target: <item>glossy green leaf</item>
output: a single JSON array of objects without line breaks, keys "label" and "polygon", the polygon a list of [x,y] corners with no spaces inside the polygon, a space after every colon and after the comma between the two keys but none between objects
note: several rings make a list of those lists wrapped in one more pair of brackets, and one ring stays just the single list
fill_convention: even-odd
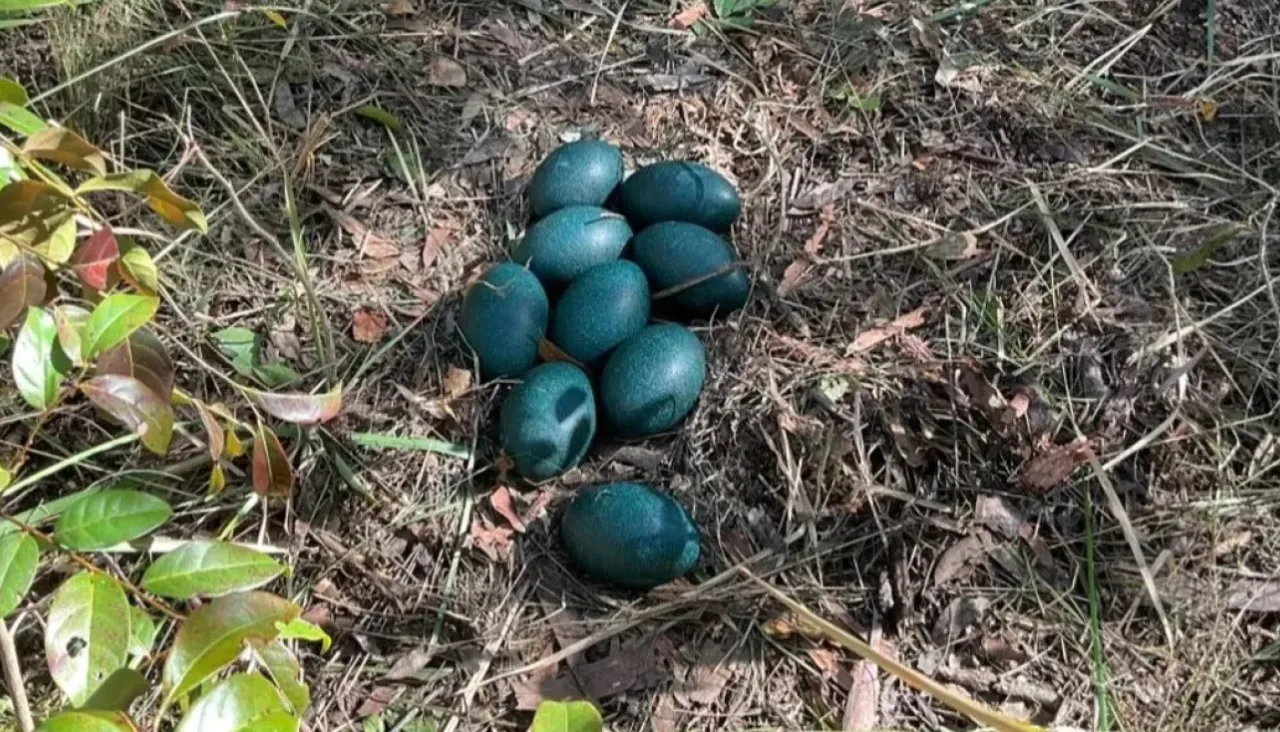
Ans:
[{"label": "glossy green leaf", "polygon": [[95,307],[82,333],[82,351],[86,360],[92,360],[102,353],[124,342],[128,336],[151,320],[158,309],[159,298],[152,296],[116,293],[107,296]]},{"label": "glossy green leaf", "polygon": [[199,699],[178,726],[176,732],[278,732],[298,730],[298,721],[292,717],[280,692],[263,676],[253,673],[232,675]]},{"label": "glossy green leaf", "polygon": [[106,161],[101,151],[79,135],[66,127],[48,127],[29,136],[22,148],[23,154],[29,158],[53,162],[72,168],[94,172],[103,176],[106,171]]},{"label": "glossy green leaf", "polygon": [[117,264],[117,271],[121,278],[143,294],[155,295],[159,288],[158,270],[149,252],[144,248],[134,243],[130,238],[122,237],[120,241],[121,257]]},{"label": "glossy green leaf", "polygon": [[83,364],[82,339],[82,332],[90,317],[90,311],[73,304],[62,304],[55,307],[53,314],[57,331],[58,342],[63,351],[74,364]]},{"label": "glossy green leaf", "polygon": [[57,520],[54,531],[55,539],[65,548],[80,551],[101,549],[142,537],[164,524],[172,516],[172,509],[162,498],[143,492],[128,490],[106,490],[80,500],[67,509]]},{"label": "glossy green leaf", "polygon": [[133,700],[150,690],[150,685],[138,671],[127,667],[118,669],[105,679],[94,693],[79,709],[84,710],[117,711],[127,711]]},{"label": "glossy green leaf", "polygon": [[17,389],[27,403],[38,409],[47,410],[56,403],[57,394],[66,374],[70,372],[72,365],[57,342],[57,328],[53,316],[44,310],[33,307],[28,310],[26,322],[15,340],[12,358],[13,375]]},{"label": "glossy green leaf", "polygon": [[49,611],[45,634],[46,659],[54,682],[67,694],[73,705],[83,704],[112,672],[126,666],[127,654],[130,643],[130,621],[129,606],[123,590],[114,580],[97,573],[82,572],[71,577],[55,592]]},{"label": "glossy green leaf", "polygon": [[37,732],[136,732],[137,729],[125,713],[116,711],[75,710],[58,713],[41,723],[37,728]]},{"label": "glossy green leaf", "polygon": [[0,101],[0,125],[7,128],[17,134],[23,136],[29,136],[49,127],[45,121],[22,106],[5,101]]},{"label": "glossy green leaf", "polygon": [[224,542],[191,542],[161,556],[146,569],[141,582],[143,589],[163,597],[185,600],[201,596],[219,596],[258,588],[280,575],[285,569],[276,560],[265,554],[241,545]]},{"label": "glossy green leaf", "polygon": [[302,667],[296,656],[281,640],[278,639],[268,644],[254,647],[254,653],[277,687],[284,695],[295,715],[302,717],[310,706],[310,692],[305,680]]},{"label": "glossy green leaf", "polygon": [[149,170],[137,170],[94,177],[81,184],[76,192],[81,194],[99,191],[128,191],[144,195],[151,209],[170,223],[181,228],[193,229],[203,233],[207,231],[207,221],[199,206],[192,201],[176,194],[160,176]]},{"label": "glossy green leaf", "polygon": [[0,77],[0,102],[5,102],[16,105],[25,106],[28,100],[28,95],[24,87],[18,82],[10,78],[4,77]]},{"label": "glossy green leaf", "polygon": [[288,600],[268,593],[255,591],[228,595],[216,598],[192,613],[183,624],[176,635],[163,671],[163,684],[166,706],[175,699],[186,696],[200,684],[234,661],[247,641],[265,645],[278,638],[277,622],[287,622],[299,616],[300,608]]},{"label": "glossy green leaf", "polygon": [[269,388],[280,388],[297,382],[301,379],[296,372],[284,363],[277,361],[251,367],[249,374],[256,378]]},{"label": "glossy green leaf", "polygon": [[158,396],[142,382],[135,378],[116,374],[103,374],[81,383],[80,389],[93,403],[131,429],[138,433],[144,446],[156,454],[166,455],[172,438],[175,414],[169,401]]},{"label": "glossy green leaf", "polygon": [[601,715],[594,705],[586,701],[574,701],[568,702],[545,700],[539,704],[529,732],[603,732],[603,721]]},{"label": "glossy green leaf", "polygon": [[117,374],[136,378],[163,400],[169,400],[173,392],[174,366],[166,348],[156,335],[148,328],[142,327],[131,334],[125,342],[101,354],[95,364],[95,374]]},{"label": "glossy green leaf", "polygon": [[249,370],[259,360],[261,351],[261,339],[255,331],[237,326],[231,326],[218,331],[212,334],[212,338],[224,354],[234,362],[243,362]]},{"label": "glossy green leaf", "polygon": [[129,652],[132,656],[143,658],[150,654],[155,642],[159,629],[151,615],[144,609],[133,605],[130,609],[131,615],[131,640]]},{"label": "glossy green leaf", "polygon": [[24,253],[17,256],[5,266],[0,274],[0,329],[6,328],[11,324],[18,321],[27,311],[29,307],[38,306],[46,300],[47,286],[44,267],[36,256]]},{"label": "glossy green leaf", "polygon": [[[91,487],[70,495],[58,498],[17,514],[13,517],[29,526],[38,527],[49,520],[54,519],[70,506],[86,496],[94,494],[103,489],[100,485]],[[0,536],[7,536],[20,531],[12,522],[0,521]]]},{"label": "glossy green leaf", "polygon": [[296,639],[321,643],[322,652],[327,652],[330,647],[332,640],[322,628],[302,618],[298,618],[286,623],[281,623],[278,627],[281,633],[280,638],[284,640]]},{"label": "glossy green leaf", "polygon": [[0,620],[16,609],[31,586],[36,573],[39,557],[39,546],[34,538],[24,533],[14,533],[0,539]]}]

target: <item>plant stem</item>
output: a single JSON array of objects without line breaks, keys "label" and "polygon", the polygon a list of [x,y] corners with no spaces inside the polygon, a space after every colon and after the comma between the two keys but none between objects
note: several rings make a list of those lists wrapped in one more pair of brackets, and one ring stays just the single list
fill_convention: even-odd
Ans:
[{"label": "plant stem", "polygon": [[130,433],[79,452],[15,482],[1,493],[0,497],[6,497],[19,491],[32,486],[66,468],[75,466],[93,456],[130,443],[139,439],[137,433]]},{"label": "plant stem", "polygon": [[19,661],[13,638],[6,623],[0,619],[0,662],[2,662],[4,675],[14,707],[14,713],[18,720],[19,727],[22,732],[32,732],[34,728],[34,723],[25,690]]}]

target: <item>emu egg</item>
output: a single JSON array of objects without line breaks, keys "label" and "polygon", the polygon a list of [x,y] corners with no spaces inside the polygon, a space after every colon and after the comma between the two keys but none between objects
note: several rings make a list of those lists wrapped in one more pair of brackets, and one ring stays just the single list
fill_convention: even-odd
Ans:
[{"label": "emu egg", "polygon": [[601,401],[607,418],[618,434],[624,437],[641,437],[666,431],[677,425],[693,408],[704,384],[706,369],[705,351],[697,336],[687,328],[676,324],[658,324],[647,327],[625,341],[609,356],[600,378]]},{"label": "emu egg", "polygon": [[464,336],[479,358],[482,375],[485,379],[518,376],[534,366],[538,357],[538,344],[545,334],[548,322],[549,303],[543,286],[533,274],[517,264],[506,262],[492,267],[468,289],[463,301],[459,321]]},{"label": "emu egg", "polygon": [[618,148],[606,142],[598,140],[580,140],[557,147],[537,166],[529,185],[530,204],[534,217],[539,218],[559,209],[574,205],[602,206],[623,179],[624,171],[623,158]]},{"label": "emu egg", "polygon": [[638,589],[648,589],[674,580],[690,571],[696,565],[700,552],[700,536],[686,510],[671,497],[640,484],[619,482],[591,486],[581,490],[566,510],[561,523],[561,535],[566,551],[577,566],[592,577],[616,585]]},{"label": "emu egg", "polygon": [[551,323],[550,338],[559,348],[579,362],[591,366],[598,365],[611,350],[646,326],[650,311],[650,292],[645,274],[639,266],[629,260],[615,260],[592,268],[573,280],[559,300]]},{"label": "emu egg", "polygon": [[716,231],[726,231],[741,214],[741,203],[737,192],[729,181],[717,172],[702,164],[688,161],[663,161],[640,168],[625,181],[620,190],[621,209],[638,229],[661,221],[683,221],[698,224]]},{"label": "emu egg", "polygon": [[563,208],[532,225],[514,251],[513,258],[520,263],[527,263],[530,269],[548,287],[563,285],[592,267],[618,258],[632,236],[632,230],[624,217],[599,207],[582,205]]},{"label": "emu egg", "polygon": [[516,471],[523,477],[532,481],[546,480],[577,465],[588,450],[596,431],[596,414],[595,399],[590,381],[585,373],[574,365],[562,362],[543,363],[530,370],[505,399],[501,408],[499,430],[503,449],[514,462]]},{"label": "emu egg", "polygon": [[[702,226],[685,222],[669,221],[659,223],[645,229],[634,239],[632,256],[648,276],[654,290],[660,291],[693,281],[738,261],[737,255],[723,238]],[[675,305],[696,317],[707,317],[718,311],[723,314],[741,308],[747,300],[750,284],[744,269],[736,268],[718,275],[680,292],[671,298]]]}]

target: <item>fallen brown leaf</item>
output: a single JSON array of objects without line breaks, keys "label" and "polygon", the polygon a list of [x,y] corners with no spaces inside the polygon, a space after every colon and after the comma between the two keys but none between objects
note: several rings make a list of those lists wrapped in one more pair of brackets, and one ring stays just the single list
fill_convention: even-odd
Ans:
[{"label": "fallen brown leaf", "polygon": [[399,257],[400,252],[399,247],[390,239],[372,230],[350,215],[333,209],[328,209],[330,217],[345,231],[352,237],[358,251],[366,257],[378,259]]},{"label": "fallen brown leaf", "polygon": [[[878,667],[872,662],[864,659],[855,664],[851,673],[852,683],[846,702],[846,706],[842,724],[842,729],[848,732],[860,732],[877,728],[880,683]],[[881,626],[874,622],[868,641],[871,647],[883,653],[888,649],[883,647]]]},{"label": "fallen brown leaf", "polygon": [[472,381],[472,372],[468,370],[451,365],[443,378],[443,385],[445,393],[452,398],[456,398],[460,396],[470,388]]},{"label": "fallen brown leaf", "polygon": [[497,526],[485,518],[481,517],[473,520],[470,533],[470,538],[472,546],[480,550],[492,561],[499,562],[506,562],[510,560],[512,555],[512,538],[514,534],[513,529],[503,526]]},{"label": "fallen brown leaf", "polygon": [[417,10],[412,3],[402,0],[398,0],[393,2],[383,3],[382,8],[384,13],[389,16],[394,17],[410,16],[416,14]]},{"label": "fallen brown leaf", "polygon": [[494,510],[505,519],[516,532],[523,533],[527,530],[525,523],[516,512],[509,489],[505,486],[500,486],[490,494],[489,501]]},{"label": "fallen brown leaf", "polygon": [[467,82],[467,75],[463,66],[456,61],[446,56],[435,56],[427,68],[427,80],[430,85],[442,87],[464,87]]},{"label": "fallen brown leaf", "polygon": [[397,692],[396,687],[380,686],[375,687],[357,710],[356,715],[361,718],[366,718],[383,712],[395,697]]},{"label": "fallen brown leaf", "polygon": [[[639,641],[618,648],[604,658],[578,666],[574,671],[567,670],[556,677],[541,684],[540,691],[545,699],[560,699],[577,698],[602,699],[628,691],[648,689],[661,684],[666,680],[666,673],[661,669],[652,642]],[[578,679],[582,684],[580,691],[578,684]]]},{"label": "fallen brown leaf", "polygon": [[442,249],[453,237],[454,229],[445,225],[435,226],[428,234],[422,248],[421,260],[423,268],[428,269],[433,265]]},{"label": "fallen brown leaf", "polygon": [[998,496],[982,495],[977,498],[975,509],[975,522],[1009,539],[1017,538],[1024,521],[1017,511],[1010,506],[1004,498]]},{"label": "fallen brown leaf", "polygon": [[682,688],[676,691],[676,699],[685,706],[693,704],[706,706],[714,704],[733,677],[733,670],[727,662],[727,652],[725,647],[714,641],[706,641],[700,649],[697,662],[691,670],[688,678]]},{"label": "fallen brown leaf", "polygon": [[538,344],[538,355],[543,361],[554,362],[556,361],[570,363],[580,367],[583,366],[548,339],[542,337]]},{"label": "fallen brown leaf", "polygon": [[911,329],[924,325],[926,308],[922,307],[899,316],[887,324],[868,329],[860,333],[846,350],[845,356],[850,356],[868,351],[886,341]]},{"label": "fallen brown leaf", "polygon": [[779,296],[786,296],[797,286],[808,269],[811,261],[821,251],[822,245],[830,230],[831,225],[835,220],[834,205],[828,202],[823,208],[818,226],[805,244],[803,253],[790,263],[784,272],[778,290]]},{"label": "fallen brown leaf", "polygon": [[806,652],[825,678],[833,681],[847,692],[852,688],[853,678],[849,671],[841,665],[839,655],[836,651],[826,648],[811,648]]},{"label": "fallen brown leaf", "polygon": [[384,335],[388,325],[387,319],[383,314],[364,308],[360,308],[353,312],[353,338],[358,342],[370,344],[378,342]]},{"label": "fallen brown leaf", "polygon": [[954,599],[938,617],[932,627],[931,638],[936,645],[943,646],[961,639],[971,626],[980,620],[990,606],[990,600],[984,597],[961,596]]},{"label": "fallen brown leaf", "polygon": [[937,241],[924,249],[924,254],[933,258],[952,261],[969,259],[983,253],[978,244],[977,237],[971,232],[948,232]]},{"label": "fallen brown leaf", "polygon": [[703,0],[694,0],[693,4],[688,7],[674,16],[669,23],[670,27],[680,30],[689,29],[708,14],[708,8]]},{"label": "fallen brown leaf", "polygon": [[523,679],[513,679],[511,685],[516,701],[516,709],[522,711],[535,711],[544,699],[543,690],[544,686],[555,679],[559,668],[558,664],[550,664],[534,671],[527,677]]},{"label": "fallen brown leaf", "polygon": [[971,534],[953,545],[945,551],[938,561],[933,574],[933,581],[935,585],[942,585],[967,573],[971,570],[972,566],[984,560],[988,552],[989,542],[984,540],[979,534]]},{"label": "fallen brown leaf", "polygon": [[399,657],[388,671],[383,678],[389,681],[401,680],[413,677],[423,670],[434,655],[425,645],[419,645]]},{"label": "fallen brown leaf", "polygon": [[1020,479],[1023,486],[1037,492],[1045,492],[1066,481],[1077,467],[1085,463],[1088,458],[1088,444],[1080,439],[1070,443],[1052,446],[1032,458],[1023,466]]}]

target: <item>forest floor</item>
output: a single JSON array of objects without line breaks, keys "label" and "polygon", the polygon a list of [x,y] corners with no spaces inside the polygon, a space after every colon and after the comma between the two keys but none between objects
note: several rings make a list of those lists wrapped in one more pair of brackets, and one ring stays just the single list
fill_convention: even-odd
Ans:
[{"label": "forest floor", "polygon": [[[801,0],[757,8],[748,0],[708,4],[742,14],[720,19],[697,0],[309,1],[280,27],[266,14],[189,0],[103,0],[2,35],[9,74],[47,96],[40,111],[78,129],[121,161],[157,168],[210,214],[208,237],[184,235],[153,248],[164,280],[163,338],[205,352],[220,327],[249,326],[312,387],[338,376],[348,403],[323,440],[301,452],[296,497],[243,530],[290,550],[288,590],[335,638],[329,653],[309,648],[313,730],[525,728],[539,698],[590,697],[614,730],[875,729],[967,728],[967,720],[837,648],[813,639],[734,566],[762,553],[752,570],[831,620],[874,639],[885,652],[983,703],[1051,728],[1206,731],[1280,727],[1280,490],[1280,300],[1271,276],[1280,261],[1280,5],[1252,0],[1081,2]],[[599,136],[623,148],[629,168],[670,156],[699,160],[723,172],[741,188],[745,212],[730,236],[752,271],[753,295],[745,310],[697,328],[708,348],[709,380],[694,415],[676,434],[638,444],[598,444],[584,464],[550,486],[520,486],[497,469],[493,415],[508,385],[477,382],[455,321],[462,291],[517,240],[528,218],[522,190],[537,162],[558,143]],[[640,596],[586,583],[568,567],[555,535],[557,511],[579,485],[608,479],[644,479],[688,506],[705,536],[702,564],[687,579]],[[182,519],[192,533],[216,533],[249,489],[235,480],[218,500],[191,503]],[[210,401],[233,398],[207,370],[187,370],[178,383]],[[323,310],[315,324],[292,272],[301,256]],[[284,203],[295,196],[302,226],[295,255]],[[40,670],[38,628],[17,638]],[[436,450],[377,448],[390,435]],[[395,115],[391,128],[359,111],[367,104]],[[564,659],[554,654],[586,637],[595,642]]]}]

